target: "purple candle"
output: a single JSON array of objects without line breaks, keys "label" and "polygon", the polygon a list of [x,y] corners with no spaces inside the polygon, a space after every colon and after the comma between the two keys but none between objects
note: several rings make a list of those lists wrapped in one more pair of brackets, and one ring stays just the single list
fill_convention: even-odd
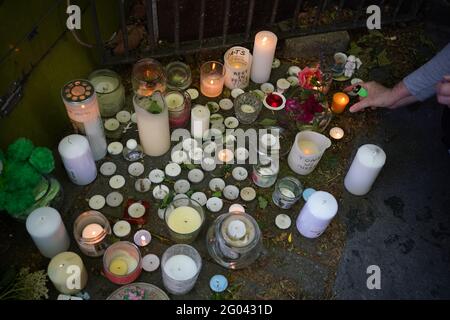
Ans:
[{"label": "purple candle", "polygon": [[75,135],[70,135],[62,139],[59,145],[58,149],[65,168],[69,177],[74,184],[81,185],[86,185],[95,180],[97,173],[96,165],[87,139],[81,135],[73,134]]}]

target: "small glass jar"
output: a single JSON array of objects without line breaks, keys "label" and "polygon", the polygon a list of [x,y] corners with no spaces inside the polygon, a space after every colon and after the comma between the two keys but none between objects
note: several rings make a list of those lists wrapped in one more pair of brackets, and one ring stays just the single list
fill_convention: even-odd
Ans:
[{"label": "small glass jar", "polygon": [[191,113],[191,100],[190,96],[186,91],[184,92],[177,90],[166,92],[165,97],[165,101],[168,108],[169,114],[169,122],[171,128],[181,128],[186,127],[189,122],[190,117]]},{"label": "small glass jar", "polygon": [[93,85],[97,94],[101,117],[112,117],[119,112],[123,108],[125,101],[125,91],[123,86],[121,80],[120,76],[115,72],[111,70],[107,69],[102,69],[94,71],[90,74],[88,79]]},{"label": "small glass jar", "polygon": [[105,252],[103,259],[103,271],[107,279],[116,284],[123,285],[133,282],[138,278],[142,271],[142,260],[140,252],[137,246],[130,242],[126,241],[120,241],[111,245]]},{"label": "small glass jar", "polygon": [[279,170],[279,161],[277,155],[269,156],[266,154],[259,153],[258,161],[254,166],[253,164],[252,181],[259,187],[264,188],[268,188],[272,186],[276,182]]},{"label": "small glass jar", "polygon": [[256,121],[262,108],[262,103],[252,92],[248,92],[240,95],[235,99],[234,104],[234,108],[236,116],[242,124],[250,124]]},{"label": "small glass jar", "polygon": [[165,221],[171,237],[176,243],[192,243],[198,235],[205,220],[205,215],[202,206],[195,200],[187,198],[180,198],[175,200],[166,208],[165,215]]},{"label": "small glass jar", "polygon": [[200,255],[196,249],[191,246],[184,244],[178,244],[170,247],[165,251],[161,259],[161,266],[163,281],[164,285],[168,292],[175,295],[182,295],[188,293],[195,285],[202,266],[202,260]]},{"label": "small glass jar", "polygon": [[[91,210],[92,211],[87,211],[79,215],[75,221],[73,229],[75,239],[81,251],[86,255],[92,257],[98,257],[103,255],[110,243],[108,237],[111,233],[111,228],[108,219],[102,214],[100,212]],[[92,231],[89,237],[86,236],[87,232],[86,228],[92,228]]]},{"label": "small glass jar", "polygon": [[215,61],[210,61],[205,63],[201,66],[200,75],[200,89],[202,94],[207,97],[218,97],[222,93],[224,84],[225,69],[222,63]]},{"label": "small glass jar", "polygon": [[192,78],[191,71],[189,66],[179,61],[169,63],[166,67],[167,81],[167,88],[174,90],[184,90],[188,88],[192,82]]},{"label": "small glass jar", "polygon": [[151,96],[154,92],[159,91],[162,93],[164,93],[166,89],[166,84],[167,80],[165,71],[162,65],[157,61],[153,59],[149,58],[139,60],[133,67],[132,74],[132,84],[134,92],[139,96]]},{"label": "small glass jar", "polygon": [[275,204],[282,209],[289,209],[299,200],[301,196],[303,191],[303,187],[300,181],[293,177],[285,177],[281,179],[276,183],[275,189],[272,195],[272,199]]}]

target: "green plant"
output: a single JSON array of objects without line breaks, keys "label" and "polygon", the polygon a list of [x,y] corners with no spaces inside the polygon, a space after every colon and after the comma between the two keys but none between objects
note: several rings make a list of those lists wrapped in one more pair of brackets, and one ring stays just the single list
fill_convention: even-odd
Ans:
[{"label": "green plant", "polygon": [[29,268],[22,268],[16,275],[14,270],[8,270],[8,272],[4,273],[1,281],[0,290],[0,300],[39,300],[44,298],[48,299],[48,289],[46,285],[47,280],[45,271],[43,270],[33,272],[29,272]]}]

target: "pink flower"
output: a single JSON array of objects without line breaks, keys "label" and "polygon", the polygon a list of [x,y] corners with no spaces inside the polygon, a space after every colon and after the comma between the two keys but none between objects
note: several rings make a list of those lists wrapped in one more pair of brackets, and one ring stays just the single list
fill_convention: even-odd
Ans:
[{"label": "pink flower", "polygon": [[305,67],[298,75],[299,84],[300,84],[302,88],[309,90],[313,90],[317,89],[318,83],[322,82],[322,73],[319,68],[320,67],[313,68]]}]

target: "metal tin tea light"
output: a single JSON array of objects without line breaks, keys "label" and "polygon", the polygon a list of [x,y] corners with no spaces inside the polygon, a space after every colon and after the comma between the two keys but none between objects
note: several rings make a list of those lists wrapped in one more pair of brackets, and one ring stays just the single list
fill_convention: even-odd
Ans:
[{"label": "metal tin tea light", "polygon": [[140,252],[137,246],[127,241],[119,241],[108,247],[103,257],[103,271],[105,276],[113,283],[122,285],[131,283],[138,278],[142,271],[142,260]]},{"label": "metal tin tea light", "polygon": [[188,88],[192,82],[192,78],[191,71],[189,66],[179,61],[175,61],[170,63],[166,66],[167,84],[167,88],[174,90],[184,90]]},{"label": "metal tin tea light", "polygon": [[102,117],[112,117],[116,115],[123,107],[125,102],[125,91],[123,86],[121,80],[120,76],[115,72],[111,70],[107,69],[101,69],[93,72],[89,75],[89,80],[93,85],[97,94],[99,103],[100,111]]},{"label": "metal tin tea light", "polygon": [[288,209],[292,207],[300,198],[302,194],[303,190],[303,186],[299,180],[293,177],[284,177],[277,182],[272,197],[273,202],[279,207],[283,209]]},{"label": "metal tin tea light", "polygon": [[91,210],[92,211],[87,211],[79,215],[75,221],[73,229],[75,239],[81,251],[87,256],[96,257],[102,256],[109,245],[109,241],[108,237],[111,233],[111,228],[109,222],[105,216],[99,212]]}]

